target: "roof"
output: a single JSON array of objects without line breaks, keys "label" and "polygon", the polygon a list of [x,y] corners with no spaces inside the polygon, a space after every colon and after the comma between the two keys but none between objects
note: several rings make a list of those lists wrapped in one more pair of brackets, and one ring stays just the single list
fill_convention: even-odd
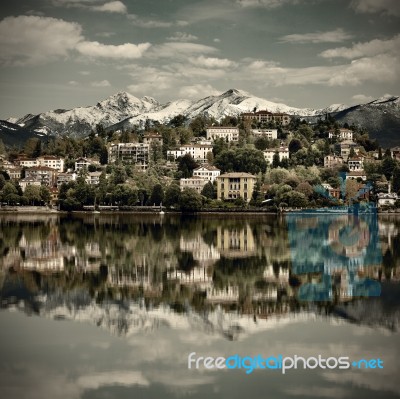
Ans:
[{"label": "roof", "polygon": [[239,177],[254,178],[255,180],[256,176],[253,175],[248,173],[240,172],[229,172],[231,173],[226,173],[219,176],[216,178],[241,178]]},{"label": "roof", "polygon": [[205,169],[209,171],[220,171],[220,169],[216,168],[217,167],[211,165],[205,164],[206,165],[202,165],[197,168],[194,169],[194,171],[201,170],[201,169]]},{"label": "roof", "polygon": [[270,148],[263,151],[264,152],[289,152],[288,147],[282,147],[278,148]]},{"label": "roof", "polygon": [[347,175],[348,176],[366,176],[366,173],[363,171],[350,171],[352,172],[348,172]]},{"label": "roof", "polygon": [[44,166],[34,166],[26,169],[27,172],[32,171],[50,171],[55,173],[56,171],[56,169],[50,167]]},{"label": "roof", "polygon": [[239,129],[238,127],[226,126],[209,126],[211,127],[207,127],[207,129],[233,129],[237,130]]}]

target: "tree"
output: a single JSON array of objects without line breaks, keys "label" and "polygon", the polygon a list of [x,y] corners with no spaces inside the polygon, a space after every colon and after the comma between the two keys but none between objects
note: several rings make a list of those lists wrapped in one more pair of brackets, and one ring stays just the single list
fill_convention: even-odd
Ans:
[{"label": "tree", "polygon": [[3,201],[7,202],[8,204],[12,204],[18,202],[17,197],[19,199],[17,187],[16,189],[15,185],[10,182],[6,182],[2,190],[1,196]]},{"label": "tree", "polygon": [[393,192],[394,192],[398,193],[400,190],[400,167],[398,164],[393,171]]},{"label": "tree", "polygon": [[294,154],[295,153],[301,149],[302,149],[302,145],[300,140],[295,138],[291,140],[288,147],[290,155]]},{"label": "tree", "polygon": [[193,170],[198,167],[198,165],[195,161],[190,154],[186,154],[183,156],[178,158],[178,170],[182,173],[182,177],[187,178],[192,176],[193,174]]},{"label": "tree", "polygon": [[108,163],[108,151],[106,146],[103,146],[100,152],[99,156],[99,160],[101,165],[104,165]]},{"label": "tree", "polygon": [[202,205],[202,200],[201,195],[195,191],[196,190],[188,188],[190,189],[186,189],[181,193],[180,200],[179,205],[180,203],[180,209],[184,212],[195,212],[201,209]]},{"label": "tree", "polygon": [[390,180],[394,170],[397,165],[397,162],[389,156],[386,156],[386,153],[385,156],[382,162],[381,166],[382,172],[388,180]]},{"label": "tree", "polygon": [[162,187],[161,184],[156,184],[153,188],[151,195],[148,201],[149,205],[160,205],[164,200],[164,192]]},{"label": "tree", "polygon": [[272,167],[275,168],[279,167],[280,165],[280,160],[279,153],[278,151],[274,153],[273,158]]},{"label": "tree", "polygon": [[180,201],[181,191],[179,185],[173,181],[167,189],[165,195],[165,205],[169,207],[173,206],[178,205]]},{"label": "tree", "polygon": [[179,114],[170,120],[169,125],[174,128],[176,128],[184,126],[188,118],[181,114]]},{"label": "tree", "polygon": [[260,172],[265,173],[267,165],[262,151],[249,148],[236,148],[223,151],[215,158],[214,165],[216,166],[224,172],[242,172],[254,174],[258,174]]},{"label": "tree", "polygon": [[217,195],[216,196],[216,191],[214,186],[209,180],[203,188],[201,192],[201,195],[205,196],[207,198],[212,199],[216,199]]},{"label": "tree", "polygon": [[28,185],[30,186],[27,186],[24,192],[24,196],[27,198],[28,202],[32,204],[32,205],[36,205],[41,202],[42,199],[40,193],[40,186],[32,185]]},{"label": "tree", "polygon": [[262,151],[268,148],[269,142],[269,140],[265,137],[258,137],[254,142],[255,148]]},{"label": "tree", "polygon": [[41,187],[40,185],[40,191],[39,189],[40,197],[41,201],[45,203],[46,204],[50,203],[51,199],[51,195],[50,191],[47,186],[42,185]]}]

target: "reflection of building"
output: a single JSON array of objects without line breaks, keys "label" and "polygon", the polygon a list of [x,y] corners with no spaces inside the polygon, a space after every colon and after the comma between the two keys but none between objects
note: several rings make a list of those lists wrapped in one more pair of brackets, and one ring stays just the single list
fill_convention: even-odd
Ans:
[{"label": "reflection of building", "polygon": [[216,260],[220,259],[220,254],[218,250],[214,245],[210,245],[206,244],[199,233],[196,237],[189,239],[182,236],[180,240],[180,250],[183,252],[191,252],[193,255],[193,259],[203,264],[212,264]]},{"label": "reflection of building", "polygon": [[278,297],[278,289],[276,285],[271,285],[269,286],[263,290],[259,290],[254,293],[252,297],[253,301],[276,301]]},{"label": "reflection of building", "polygon": [[264,279],[269,282],[280,283],[288,283],[289,281],[289,269],[284,269],[286,268],[279,267],[277,275],[276,273],[275,275],[274,270],[272,265],[270,265],[265,268],[263,275]]},{"label": "reflection of building", "polygon": [[217,247],[223,257],[243,257],[250,256],[254,255],[256,251],[253,233],[249,225],[247,224],[238,227],[224,228],[218,225],[217,234]]},{"label": "reflection of building", "polygon": [[237,286],[227,286],[221,289],[215,287],[211,287],[207,289],[206,294],[207,301],[214,302],[237,302],[239,299],[239,287]]},{"label": "reflection of building", "polygon": [[208,274],[207,267],[195,267],[186,272],[181,270],[175,269],[167,273],[167,278],[170,280],[177,280],[181,284],[185,285],[186,284],[190,285],[193,284],[202,286],[207,286],[212,283],[213,280],[211,275]]},{"label": "reflection of building", "polygon": [[217,179],[217,196],[218,200],[230,200],[234,199],[241,198],[248,202],[251,200],[252,195],[256,181],[256,176],[246,173],[225,173],[227,174],[220,175]]}]

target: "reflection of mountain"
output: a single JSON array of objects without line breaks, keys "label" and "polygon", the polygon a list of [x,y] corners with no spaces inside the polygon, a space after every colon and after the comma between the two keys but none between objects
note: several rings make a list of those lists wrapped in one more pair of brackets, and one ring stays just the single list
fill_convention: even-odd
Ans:
[{"label": "reflection of mountain", "polygon": [[[133,334],[137,331],[167,326],[171,328],[198,329],[222,334],[231,339],[246,333],[276,326],[279,320],[289,321],[293,318],[314,317],[321,312],[329,314],[336,310],[347,318],[372,325],[382,318],[396,326],[398,305],[390,307],[387,301],[375,307],[380,314],[371,313],[367,323],[367,311],[356,314],[353,296],[364,295],[366,276],[381,281],[400,280],[398,221],[383,222],[379,227],[380,240],[385,243],[383,265],[370,265],[361,269],[359,251],[352,230],[347,231],[347,225],[336,225],[329,221],[321,223],[314,219],[296,220],[294,233],[277,218],[231,219],[165,218],[161,224],[159,218],[116,216],[102,217],[47,218],[35,220],[0,216],[0,300],[3,307],[16,307],[51,318],[88,321],[120,335]],[[332,256],[326,256],[329,242],[342,240],[342,227],[351,250],[344,252],[333,246]],[[362,233],[365,224],[360,223],[362,240],[378,237],[377,229]],[[352,262],[340,264],[343,254],[353,255]],[[295,260],[289,260],[289,240]],[[348,301],[348,307],[336,304],[344,300]],[[356,303],[375,304],[368,299]],[[311,303],[310,298],[328,301]],[[374,255],[367,247],[366,256]],[[307,309],[318,309],[310,315]],[[308,262],[295,262],[306,258]]]}]

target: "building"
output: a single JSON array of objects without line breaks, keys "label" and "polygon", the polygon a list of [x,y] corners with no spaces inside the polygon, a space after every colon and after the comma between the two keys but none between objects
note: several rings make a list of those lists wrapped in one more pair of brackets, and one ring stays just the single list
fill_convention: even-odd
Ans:
[{"label": "building", "polygon": [[59,173],[57,176],[57,187],[60,187],[61,185],[61,184],[76,180],[77,176],[77,174],[75,173]]},{"label": "building", "polygon": [[150,147],[149,144],[139,143],[120,143],[111,145],[109,152],[109,163],[115,163],[119,161],[125,163],[129,163],[135,165],[142,170],[146,170],[148,165],[149,159],[149,151]]},{"label": "building", "polygon": [[25,168],[29,168],[37,166],[39,166],[39,163],[36,158],[20,158],[22,159],[17,159],[16,162],[20,167]]},{"label": "building", "polygon": [[37,158],[38,166],[48,167],[49,168],[57,170],[59,172],[63,172],[64,170],[64,160],[65,159],[54,156],[47,155],[45,156],[41,156]]},{"label": "building", "polygon": [[25,177],[19,181],[19,185],[24,193],[27,187],[32,185],[37,186],[41,186],[41,185],[40,181],[36,180],[35,178],[29,177]]},{"label": "building", "polygon": [[252,196],[256,181],[256,176],[246,173],[238,173],[228,173],[221,175],[217,177],[217,196],[218,200],[233,200],[237,198],[241,198],[248,202],[250,201]]},{"label": "building", "polygon": [[228,142],[232,141],[237,142],[239,139],[239,128],[237,127],[219,127],[213,126],[206,129],[207,133],[206,139],[215,141],[217,139],[223,139]]},{"label": "building", "polygon": [[339,140],[348,140],[352,141],[353,139],[353,131],[352,131],[348,129],[341,128],[337,130],[331,130],[328,132],[329,138],[336,138]]},{"label": "building", "polygon": [[212,145],[208,144],[186,144],[188,145],[183,145],[177,150],[171,150],[167,151],[167,157],[175,160],[179,157],[183,156],[186,154],[190,154],[195,161],[206,162],[207,160],[207,154],[212,152]]},{"label": "building", "polygon": [[354,180],[360,179],[364,181],[368,180],[367,179],[366,173],[363,171],[350,171],[350,172],[346,174],[346,180],[349,179],[356,179]]},{"label": "building", "polygon": [[6,171],[8,174],[11,180],[19,180],[21,177],[21,173],[22,169],[19,167],[12,166],[7,168]]},{"label": "building", "polygon": [[358,156],[349,158],[348,159],[348,166],[350,171],[363,171],[364,167],[364,161],[363,157],[359,157]]},{"label": "building", "polygon": [[397,160],[400,161],[400,146],[396,146],[398,147],[394,147],[390,149],[391,156],[392,158]]},{"label": "building", "polygon": [[208,180],[200,177],[193,177],[189,178],[184,178],[180,179],[180,188],[182,192],[185,188],[190,188],[195,190],[199,193],[201,193],[201,192],[204,187],[208,182]]},{"label": "building", "polygon": [[277,139],[277,129],[252,129],[252,132],[253,136],[258,138],[262,137],[270,140],[275,139]]},{"label": "building", "polygon": [[213,166],[206,164],[205,164],[193,170],[193,177],[200,177],[208,180],[213,183],[220,174],[220,170],[217,168]]},{"label": "building", "polygon": [[250,113],[243,113],[241,117],[245,120],[249,120],[251,121],[264,123],[273,122],[280,124],[283,126],[287,126],[290,122],[290,116],[284,113],[273,113],[266,110],[261,110],[256,112]]},{"label": "building", "polygon": [[328,155],[324,157],[324,167],[327,168],[332,168],[337,167],[343,164],[343,158],[339,156],[335,155]]},{"label": "building", "polygon": [[265,160],[270,164],[274,163],[273,162],[274,154],[278,153],[280,162],[284,159],[289,157],[289,151],[288,147],[281,147],[279,148],[275,148],[267,149],[263,151]]},{"label": "building", "polygon": [[98,185],[100,182],[100,177],[102,172],[89,172],[86,177],[85,180],[87,184],[92,185]]},{"label": "building", "polygon": [[335,199],[337,200],[341,199],[340,198],[341,191],[340,188],[334,188],[328,183],[322,183],[322,185],[328,193],[330,197]]},{"label": "building", "polygon": [[56,169],[44,166],[38,166],[34,167],[28,168],[25,171],[25,177],[34,179],[39,182],[40,185],[44,185],[52,187],[56,184],[57,174],[57,173]]},{"label": "building", "polygon": [[154,133],[145,133],[143,137],[143,142],[144,144],[148,144],[150,145],[154,143],[162,146],[163,144],[163,140],[162,135],[156,132],[152,132]]},{"label": "building", "polygon": [[351,149],[354,149],[354,152],[357,156],[361,148],[354,142],[349,140],[345,140],[339,144],[340,152],[340,156],[344,159],[342,160],[347,161],[349,156],[350,156]]},{"label": "building", "polygon": [[82,157],[80,158],[79,158],[75,161],[74,170],[77,172],[83,169],[87,170],[88,168],[92,163],[89,159]]}]

